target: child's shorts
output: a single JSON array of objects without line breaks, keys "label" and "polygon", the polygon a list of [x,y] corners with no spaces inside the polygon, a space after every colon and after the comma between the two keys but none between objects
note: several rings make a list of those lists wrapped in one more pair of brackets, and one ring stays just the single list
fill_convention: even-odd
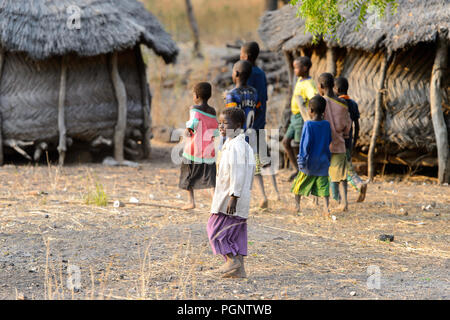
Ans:
[{"label": "child's shorts", "polygon": [[293,139],[296,143],[300,143],[302,131],[304,123],[304,121],[300,113],[299,114],[295,114],[291,115],[290,122],[286,132],[285,137],[289,139]]},{"label": "child's shorts", "polygon": [[187,163],[183,162],[180,169],[179,188],[186,190],[195,189],[206,189],[215,187],[216,177],[216,164],[198,163],[190,162],[188,159]]},{"label": "child's shorts", "polygon": [[329,170],[329,174],[331,182],[338,182],[347,180],[347,157],[346,153],[332,153],[331,158]]},{"label": "child's shorts", "polygon": [[290,191],[297,195],[308,196],[311,194],[315,196],[322,197],[329,197],[330,193],[329,179],[328,176],[309,176],[304,173],[300,171],[294,181],[292,187]]}]

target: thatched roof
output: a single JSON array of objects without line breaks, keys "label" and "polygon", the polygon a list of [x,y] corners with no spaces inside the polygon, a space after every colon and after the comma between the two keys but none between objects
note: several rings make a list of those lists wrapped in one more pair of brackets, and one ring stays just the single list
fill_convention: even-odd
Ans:
[{"label": "thatched roof", "polygon": [[[346,21],[338,29],[337,36],[340,40],[339,44],[329,39],[324,39],[329,45],[359,49],[372,52],[384,47],[390,52],[415,45],[421,42],[434,42],[439,31],[447,33],[448,40],[450,37],[450,0],[398,0],[399,4],[397,13],[393,15],[389,14],[375,27],[364,24],[359,31],[355,31],[358,17],[357,13],[348,16]],[[260,28],[260,37],[271,50],[291,50],[299,46],[303,46],[311,43],[312,37],[309,33],[305,34],[304,21],[296,16],[296,9],[290,5],[286,5],[279,10],[268,12],[262,17]]]},{"label": "thatched roof", "polygon": [[[177,46],[156,18],[144,8],[143,4],[135,0],[0,0],[0,46],[9,51],[26,52],[31,58],[39,60],[71,53],[75,53],[81,56],[94,56],[128,48],[140,43],[144,43],[151,48],[167,62],[174,62],[178,53]],[[81,30],[69,29],[67,22],[72,14],[67,10],[71,6],[78,6],[81,10]]]}]

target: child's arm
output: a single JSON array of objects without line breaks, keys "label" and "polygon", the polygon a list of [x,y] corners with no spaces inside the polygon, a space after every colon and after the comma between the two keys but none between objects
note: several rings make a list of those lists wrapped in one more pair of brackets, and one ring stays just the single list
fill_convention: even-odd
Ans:
[{"label": "child's arm", "polygon": [[237,107],[237,100],[236,102],[234,95],[230,93],[232,92],[227,92],[225,98],[225,106],[228,108],[233,107]]},{"label": "child's arm", "polygon": [[305,102],[302,96],[298,95],[297,97],[296,95],[296,100],[300,110],[300,113],[304,121],[311,120],[307,110]]},{"label": "child's arm", "polygon": [[302,169],[307,168],[307,159],[310,152],[311,144],[311,138],[310,134],[309,125],[306,121],[302,131],[301,142],[299,147],[298,162],[299,169]]},{"label": "child's arm", "polygon": [[245,183],[246,175],[246,164],[248,155],[245,146],[234,145],[230,151],[232,153],[230,157],[229,167],[230,173],[230,187],[229,196],[238,198],[241,196],[243,188]]},{"label": "child's arm", "polygon": [[199,123],[199,119],[197,117],[197,113],[195,110],[191,110],[190,112],[190,116],[189,121],[186,122],[186,134],[190,133],[189,134],[190,137],[197,129]]}]

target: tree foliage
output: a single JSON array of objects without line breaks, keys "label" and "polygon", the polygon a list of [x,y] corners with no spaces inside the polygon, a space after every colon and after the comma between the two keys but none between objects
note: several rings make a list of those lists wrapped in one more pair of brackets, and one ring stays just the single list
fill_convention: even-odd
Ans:
[{"label": "tree foliage", "polygon": [[340,24],[346,21],[346,12],[353,14],[358,11],[358,22],[355,30],[359,30],[366,20],[368,15],[376,15],[376,19],[381,19],[386,16],[388,10],[392,15],[396,12],[398,5],[398,0],[290,0],[291,5],[297,6],[297,15],[305,20],[305,25],[306,31],[312,34],[315,42],[322,36],[328,35],[337,40],[336,33]]}]

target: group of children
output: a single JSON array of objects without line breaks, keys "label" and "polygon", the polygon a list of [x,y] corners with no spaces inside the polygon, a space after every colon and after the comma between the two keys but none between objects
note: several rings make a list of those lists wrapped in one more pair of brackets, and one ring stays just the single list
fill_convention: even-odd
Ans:
[{"label": "group of children", "polygon": [[[217,271],[224,277],[245,277],[244,258],[247,254],[247,224],[253,180],[257,181],[262,197],[260,207],[265,209],[268,205],[261,168],[271,167],[265,135],[267,92],[267,80],[264,72],[255,65],[260,49],[255,41],[241,46],[241,60],[234,65],[232,76],[235,87],[225,94],[226,107],[217,118],[215,109],[208,104],[212,91],[211,84],[204,82],[197,84],[192,92],[195,105],[191,107],[185,133],[186,138],[181,169],[179,187],[188,191],[189,202],[183,209],[195,208],[194,189],[215,188],[207,230],[213,253],[225,257],[225,262]],[[327,72],[319,76],[318,86],[310,76],[311,60],[305,56],[295,60],[293,65],[295,73],[298,78],[292,98],[290,124],[283,140],[285,151],[296,170],[290,178],[293,183],[291,191],[295,194],[296,204],[299,213],[301,197],[311,195],[324,198],[324,211],[328,216],[330,189],[333,199],[341,203],[343,212],[348,210],[347,195],[347,181],[361,192],[358,201],[364,200],[366,186],[353,170],[351,164],[351,155],[359,130],[359,114],[357,104],[347,96],[348,83],[345,78],[335,78]],[[271,180],[278,199],[280,199],[275,176],[271,170]],[[292,145],[292,140],[300,146],[297,153]]]}]

